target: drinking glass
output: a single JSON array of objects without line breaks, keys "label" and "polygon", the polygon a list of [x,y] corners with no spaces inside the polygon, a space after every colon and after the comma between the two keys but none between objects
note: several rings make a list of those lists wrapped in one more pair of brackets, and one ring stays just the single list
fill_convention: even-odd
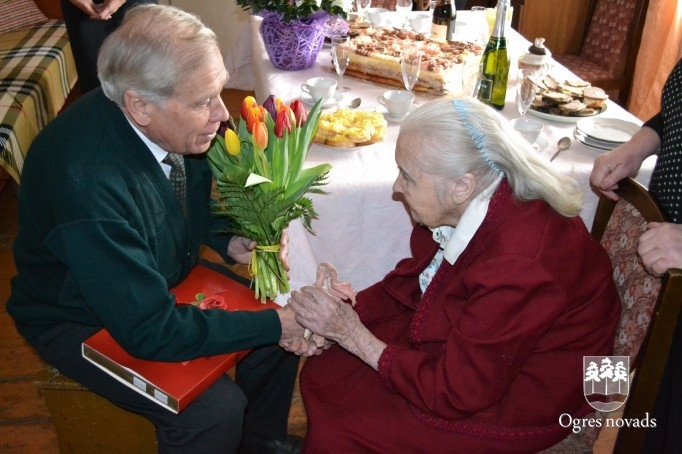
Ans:
[{"label": "drinking glass", "polygon": [[486,8],[481,6],[475,6],[471,8],[471,22],[470,33],[472,41],[480,46],[485,47],[489,39],[488,26],[486,15]]},{"label": "drinking glass", "polygon": [[420,49],[416,47],[408,47],[401,52],[401,69],[405,88],[411,92],[418,78],[420,73],[422,58],[422,53]]},{"label": "drinking glass", "polygon": [[396,7],[396,11],[401,18],[402,22],[401,28],[405,28],[408,22],[409,13],[412,11],[413,4],[413,0],[397,0]]},{"label": "drinking glass", "polygon": [[343,85],[343,77],[348,66],[350,57],[350,41],[348,36],[331,37],[331,52],[336,73],[339,77],[338,90],[340,92],[347,92],[351,89]]},{"label": "drinking glass", "polygon": [[356,8],[359,18],[358,23],[367,23],[367,14],[369,9],[371,5],[371,0],[355,0]]},{"label": "drinking glass", "polygon": [[536,71],[535,70],[519,69],[516,84],[516,102],[518,111],[522,119],[524,118],[535,97],[537,90],[537,86],[533,77]]}]

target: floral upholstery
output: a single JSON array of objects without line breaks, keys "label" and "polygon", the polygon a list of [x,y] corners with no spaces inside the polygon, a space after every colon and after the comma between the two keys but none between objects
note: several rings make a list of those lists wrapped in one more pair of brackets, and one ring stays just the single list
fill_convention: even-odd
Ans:
[{"label": "floral upholstery", "polygon": [[639,237],[646,231],[646,223],[639,212],[630,204],[621,199],[616,205],[602,238],[602,243],[611,258],[614,271],[614,280],[621,298],[621,319],[617,329],[614,347],[614,355],[629,355],[633,364],[649,325],[650,318],[658,296],[662,280],[651,275],[645,270],[638,257],[636,251]]},{"label": "floral upholstery", "polygon": [[[633,26],[639,0],[597,0],[593,15],[581,50],[580,55],[573,55],[553,56],[558,62],[569,69],[580,78],[587,81],[600,81],[614,79],[624,75],[619,72],[623,70],[622,63],[627,57],[627,50],[625,46],[629,34]],[[613,94],[612,98],[617,99],[621,93],[617,89]]]},{"label": "floral upholstery", "polygon": [[606,69],[613,76],[622,55],[627,35],[635,14],[636,0],[598,0],[596,5],[591,23],[581,51],[582,58]]},{"label": "floral upholstery", "polygon": [[576,75],[583,80],[589,80],[606,79],[611,77],[607,69],[603,68],[603,67],[576,55],[566,55],[562,56],[555,56],[555,58],[558,62],[567,67]]}]

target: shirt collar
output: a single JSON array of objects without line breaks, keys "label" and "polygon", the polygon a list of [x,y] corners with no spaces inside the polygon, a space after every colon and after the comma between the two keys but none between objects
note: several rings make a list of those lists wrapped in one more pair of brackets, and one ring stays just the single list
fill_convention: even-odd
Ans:
[{"label": "shirt collar", "polygon": [[168,154],[168,152],[164,150],[152,141],[144,134],[126,117],[126,119],[129,123],[135,132],[145,144],[154,156],[156,160],[161,166],[164,171],[168,176],[170,173],[170,166],[161,162]]},{"label": "shirt collar", "polygon": [[444,257],[452,266],[467,246],[487,215],[488,208],[490,200],[502,179],[500,175],[496,180],[477,195],[469,204],[462,215],[458,223],[456,228],[452,230],[449,240],[444,244]]}]

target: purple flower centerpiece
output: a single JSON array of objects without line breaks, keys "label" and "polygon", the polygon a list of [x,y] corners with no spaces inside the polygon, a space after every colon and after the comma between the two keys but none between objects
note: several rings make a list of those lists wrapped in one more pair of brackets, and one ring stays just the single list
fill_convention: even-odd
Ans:
[{"label": "purple flower centerpiece", "polygon": [[323,44],[325,36],[336,36],[345,34],[348,30],[348,25],[345,20],[346,11],[343,0],[236,0],[236,4],[264,18],[259,29],[270,60],[275,67],[287,70],[296,70],[305,69],[313,65]]}]

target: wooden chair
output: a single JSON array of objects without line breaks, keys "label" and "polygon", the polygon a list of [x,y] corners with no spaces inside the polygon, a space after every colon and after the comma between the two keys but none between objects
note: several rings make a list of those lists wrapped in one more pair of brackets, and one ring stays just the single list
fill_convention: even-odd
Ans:
[{"label": "wooden chair", "polygon": [[[653,411],[682,305],[682,269],[671,269],[660,279],[647,274],[636,255],[637,239],[645,231],[647,222],[664,222],[666,218],[659,206],[644,187],[629,177],[619,183],[618,195],[621,199],[617,203],[602,197],[598,205],[592,230],[593,236],[603,244],[612,258],[616,281],[623,305],[614,354],[618,355],[629,354],[634,377],[623,412],[623,419],[640,419]],[[618,433],[614,452],[640,452],[646,436],[646,430],[642,428],[621,428]],[[647,324],[637,320],[648,320]]]},{"label": "wooden chair", "polygon": [[590,82],[595,86],[602,88],[614,96],[613,100],[626,107],[631,86],[649,0],[591,0],[587,20],[589,24],[586,31],[581,50],[579,55],[554,55],[555,59],[582,79]]},{"label": "wooden chair", "polygon": [[[676,269],[669,270],[661,279],[647,273],[640,261],[637,252],[638,239],[646,230],[647,222],[664,222],[666,218],[659,206],[644,187],[633,179],[629,178],[620,182],[617,192],[620,199],[617,203],[604,197],[600,198],[592,229],[592,236],[603,245],[611,257],[616,285],[621,299],[621,317],[614,344],[614,355],[629,355],[632,381],[626,403],[619,417],[625,419],[643,419],[647,413],[652,414],[673,338],[682,303],[682,270]],[[572,434],[560,443],[542,452],[548,454],[592,452],[592,446],[600,434],[597,428],[583,428],[579,434]],[[618,428],[613,453],[639,453],[646,437],[646,428]],[[596,412],[585,417],[589,418],[604,418],[603,414]]]}]

